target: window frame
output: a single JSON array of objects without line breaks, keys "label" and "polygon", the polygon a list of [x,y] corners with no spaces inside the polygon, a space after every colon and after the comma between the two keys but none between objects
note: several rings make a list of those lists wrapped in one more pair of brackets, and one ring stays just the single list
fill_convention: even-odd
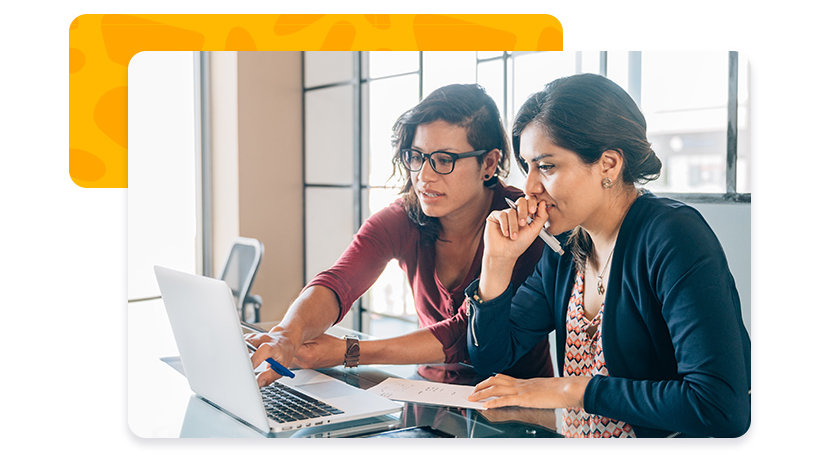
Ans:
[{"label": "window frame", "polygon": [[[353,231],[358,231],[367,214],[363,213],[363,191],[374,189],[389,189],[385,186],[362,183],[367,170],[363,164],[363,137],[365,133],[363,112],[366,108],[370,87],[366,93],[362,87],[374,81],[413,75],[418,77],[418,100],[423,100],[423,51],[418,52],[417,70],[375,77],[365,76],[364,65],[370,60],[369,51],[352,51],[353,70],[351,79],[311,86],[305,86],[305,64],[307,51],[302,54],[302,137],[306,139],[306,98],[308,92],[334,87],[349,85],[353,87],[353,109],[354,125],[353,165],[354,181],[349,184],[332,184],[308,183],[306,171],[306,147],[302,141],[302,168],[303,210],[306,214],[306,192],[308,188],[343,188],[353,190]],[[691,192],[683,193],[661,192],[656,194],[689,203],[734,204],[751,204],[751,193],[741,193],[737,192],[738,128],[739,57],[737,51],[728,51],[729,70],[728,79],[726,162],[725,173],[725,192]],[[501,61],[503,70],[503,103],[497,103],[505,123],[509,122],[510,93],[508,75],[514,58],[544,51],[502,51],[501,55],[483,58],[476,56],[475,73],[477,82],[479,65],[486,62]],[[628,63],[630,83],[636,90],[628,90],[640,106],[639,84],[642,78],[641,51],[630,51]],[[403,318],[384,312],[376,312],[364,307],[364,300],[361,296],[352,307],[353,317],[353,329],[363,332],[363,314],[374,314],[388,317]],[[608,51],[599,51],[599,75],[608,76]],[[577,51],[575,61],[577,73],[581,71],[583,52]],[[306,254],[307,233],[306,224],[302,229],[303,249]],[[306,277],[307,261],[305,256],[303,267]]]}]

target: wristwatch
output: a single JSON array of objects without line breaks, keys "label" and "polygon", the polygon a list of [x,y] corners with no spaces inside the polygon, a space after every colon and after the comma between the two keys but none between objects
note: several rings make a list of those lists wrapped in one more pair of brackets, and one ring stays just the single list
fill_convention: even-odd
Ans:
[{"label": "wristwatch", "polygon": [[343,338],[346,340],[346,349],[344,363],[344,367],[354,367],[358,366],[359,362],[360,351],[359,344],[359,338],[354,335],[347,335]]}]

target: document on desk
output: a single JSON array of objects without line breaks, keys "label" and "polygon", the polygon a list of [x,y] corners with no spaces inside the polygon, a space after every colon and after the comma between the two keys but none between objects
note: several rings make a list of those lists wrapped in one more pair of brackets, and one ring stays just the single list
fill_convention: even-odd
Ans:
[{"label": "document on desk", "polygon": [[425,381],[394,378],[387,378],[386,380],[367,390],[392,400],[410,402],[484,410],[484,403],[468,401],[467,397],[473,393],[475,386],[469,386]]}]

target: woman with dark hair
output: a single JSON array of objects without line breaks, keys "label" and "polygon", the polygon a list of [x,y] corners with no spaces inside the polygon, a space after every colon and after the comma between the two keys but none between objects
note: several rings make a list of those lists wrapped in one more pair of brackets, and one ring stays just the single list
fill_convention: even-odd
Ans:
[{"label": "woman with dark hair", "polygon": [[[493,399],[485,403],[488,408],[512,405],[543,408],[564,408],[562,430],[566,436],[663,436],[677,433],[693,436],[741,436],[750,424],[750,340],[742,321],[737,290],[720,243],[701,215],[694,208],[635,187],[658,176],[662,164],[646,140],[646,123],[638,107],[624,90],[604,77],[588,74],[558,79],[528,99],[519,112],[513,128],[513,144],[519,165],[526,172],[525,197],[517,200],[517,209],[496,210],[487,218],[482,276],[465,290],[471,314],[468,345],[471,362],[480,372],[496,372],[515,363],[535,344],[555,329],[559,377],[522,380],[499,374],[478,384],[470,400]],[[548,233],[556,234],[571,255],[545,252],[531,277],[514,292],[511,274],[516,261],[546,224]]]},{"label": "woman with dark hair", "polygon": [[[394,169],[405,179],[401,198],[369,218],[358,231],[349,247],[332,267],[313,278],[290,307],[281,322],[268,333],[248,336],[247,340],[260,348],[251,356],[255,367],[269,356],[282,363],[311,368],[343,364],[349,367],[359,364],[418,364],[466,361],[466,313],[463,309],[464,289],[480,272],[485,220],[490,211],[506,208],[505,196],[514,199],[523,195],[520,190],[504,185],[499,179],[508,172],[509,143],[495,103],[479,85],[449,85],[435,91],[399,118],[394,127]],[[330,326],[342,320],[356,299],[371,287],[391,259],[397,259],[412,288],[420,329],[396,338],[361,341],[322,334]],[[506,368],[506,374],[517,377],[553,376],[547,339],[534,344],[518,366]],[[511,276],[518,284],[531,273],[541,253],[542,243],[536,243],[524,248]],[[280,377],[268,368],[257,377],[262,387]]]}]

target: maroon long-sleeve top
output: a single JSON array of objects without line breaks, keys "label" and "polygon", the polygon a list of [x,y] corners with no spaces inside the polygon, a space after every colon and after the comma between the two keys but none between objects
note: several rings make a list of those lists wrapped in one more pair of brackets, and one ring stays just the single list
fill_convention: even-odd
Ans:
[{"label": "maroon long-sleeve top", "polygon": [[[440,282],[437,276],[434,244],[421,243],[418,227],[409,219],[400,199],[373,215],[363,224],[346,250],[332,267],[314,277],[306,286],[320,285],[331,289],[337,296],[341,309],[337,322],[341,321],[356,299],[366,292],[377,279],[391,259],[396,259],[408,278],[413,294],[420,327],[428,329],[443,346],[446,362],[468,362],[466,335],[467,320],[464,302],[464,289],[480,275],[483,246],[482,239],[469,270],[462,282],[450,290]],[[545,339],[504,373],[519,378],[554,376],[548,343]],[[513,286],[520,286],[533,270],[540,257],[543,243],[538,239],[517,261],[512,278]],[[504,197],[514,200],[522,195],[522,191],[510,186],[495,185],[491,211],[508,208]]]}]

